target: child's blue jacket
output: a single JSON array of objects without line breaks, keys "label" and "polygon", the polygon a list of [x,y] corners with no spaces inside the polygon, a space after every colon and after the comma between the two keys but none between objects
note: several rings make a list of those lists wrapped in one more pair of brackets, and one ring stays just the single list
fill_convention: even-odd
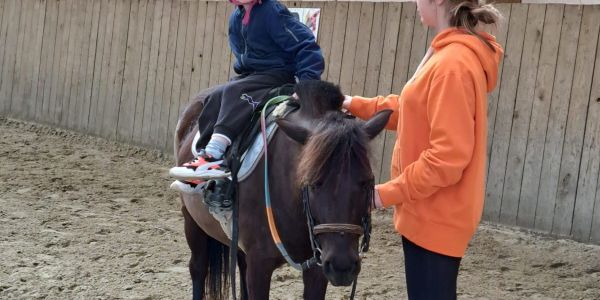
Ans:
[{"label": "child's blue jacket", "polygon": [[242,25],[244,10],[243,6],[238,6],[231,15],[229,19],[229,43],[235,57],[234,70],[239,74],[245,74],[269,71],[287,71],[296,76],[299,80],[314,79],[319,79],[324,69],[324,59],[320,48],[316,42],[313,34],[309,28],[292,16],[287,8],[275,0],[262,0],[262,4],[257,4],[251,9],[250,21],[248,25]]}]

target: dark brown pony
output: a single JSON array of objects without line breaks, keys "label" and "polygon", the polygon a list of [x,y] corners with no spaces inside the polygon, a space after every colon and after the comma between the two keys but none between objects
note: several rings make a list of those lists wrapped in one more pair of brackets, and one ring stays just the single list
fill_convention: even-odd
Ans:
[{"label": "dark brown pony", "polygon": [[[272,207],[277,227],[283,243],[294,261],[302,262],[313,256],[301,190],[305,186],[315,224],[350,224],[361,225],[362,218],[370,213],[370,199],[373,186],[373,176],[368,158],[368,142],[383,129],[389,118],[390,111],[380,113],[365,123],[349,118],[338,110],[344,97],[336,86],[322,81],[310,81],[297,85],[296,90],[299,97],[300,108],[278,122],[282,130],[277,131],[269,145],[269,178]],[[265,211],[264,196],[263,160],[254,173],[238,185],[239,217],[239,251],[238,257],[243,299],[268,299],[272,272],[286,262],[272,240]],[[217,222],[210,214],[198,195],[181,194],[186,238],[191,251],[189,266],[193,284],[193,299],[222,299],[227,297],[228,256],[230,241]],[[316,266],[303,271],[304,299],[324,299],[328,281],[335,285],[350,285],[360,272],[359,235],[340,232],[324,232],[316,236],[321,249],[320,259],[322,267]],[[190,145],[197,128],[195,120],[202,108],[202,100],[210,91],[203,91],[184,111],[177,126],[175,137],[175,153],[177,166],[191,159]]]}]

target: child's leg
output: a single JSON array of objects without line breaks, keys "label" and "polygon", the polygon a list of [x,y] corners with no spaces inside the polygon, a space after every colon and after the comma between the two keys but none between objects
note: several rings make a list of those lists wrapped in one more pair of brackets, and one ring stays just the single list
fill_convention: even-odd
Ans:
[{"label": "child's leg", "polygon": [[198,117],[198,125],[200,134],[200,138],[195,146],[196,146],[196,150],[202,149],[206,146],[210,139],[213,133],[213,129],[218,117],[221,106],[221,101],[223,92],[225,85],[221,85],[216,87],[210,92],[209,96],[205,98],[204,103],[203,109]]},{"label": "child's leg", "polygon": [[221,103],[221,109],[216,123],[214,127],[214,134],[219,134],[226,137],[231,141],[235,140],[250,120],[253,112],[262,101],[266,101],[265,97],[268,95],[269,91],[275,87],[295,81],[292,75],[272,74],[253,74],[243,78],[229,83],[223,91]]},{"label": "child's leg", "polygon": [[224,85],[221,93],[212,93],[199,119],[199,128],[201,135],[197,148],[204,148],[204,153],[209,155],[200,155],[197,159],[182,166],[171,168],[170,175],[182,180],[189,180],[215,178],[221,178],[229,175],[229,171],[222,163],[221,159],[227,148],[245,127],[251,118],[253,112],[260,103],[269,99],[264,99],[272,88],[294,81],[293,76],[281,74],[254,74],[228,83]]}]

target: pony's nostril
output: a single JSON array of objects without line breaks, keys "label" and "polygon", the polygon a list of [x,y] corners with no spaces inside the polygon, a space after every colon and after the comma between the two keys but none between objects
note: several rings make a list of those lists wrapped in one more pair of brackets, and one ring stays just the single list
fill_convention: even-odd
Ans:
[{"label": "pony's nostril", "polygon": [[323,268],[325,273],[329,273],[333,271],[332,264],[328,260],[323,262]]}]

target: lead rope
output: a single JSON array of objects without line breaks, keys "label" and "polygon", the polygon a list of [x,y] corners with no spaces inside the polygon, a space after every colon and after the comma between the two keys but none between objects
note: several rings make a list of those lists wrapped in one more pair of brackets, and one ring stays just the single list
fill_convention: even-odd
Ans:
[{"label": "lead rope", "polygon": [[301,264],[294,262],[285,248],[281,240],[276,227],[271,205],[268,178],[268,142],[266,128],[266,111],[269,106],[275,104],[279,104],[289,97],[287,96],[278,96],[268,101],[262,109],[260,121],[261,121],[261,128],[263,140],[264,154],[264,179],[265,201],[266,211],[270,232],[274,242],[276,245],[279,251],[289,265],[300,271],[306,270],[316,264],[316,260],[314,257]]}]

